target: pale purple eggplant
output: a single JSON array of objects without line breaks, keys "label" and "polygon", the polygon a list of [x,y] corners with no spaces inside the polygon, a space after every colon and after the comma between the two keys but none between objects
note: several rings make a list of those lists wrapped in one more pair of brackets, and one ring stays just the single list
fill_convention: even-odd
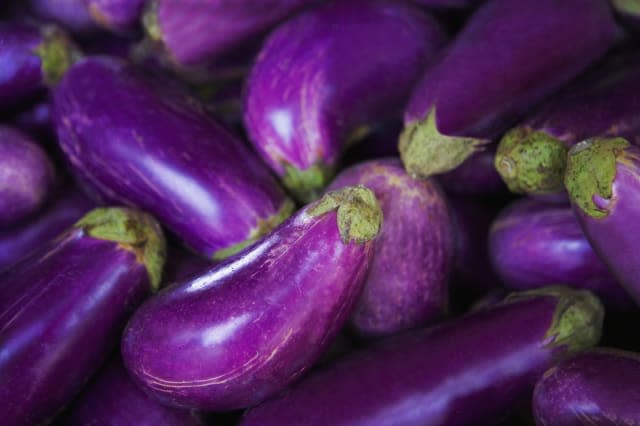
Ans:
[{"label": "pale purple eggplant", "polygon": [[483,150],[474,153],[463,163],[458,167],[448,172],[438,176],[438,181],[447,192],[452,194],[474,196],[494,196],[506,193],[506,187],[494,166],[495,146],[491,146]]},{"label": "pale purple eggplant", "polygon": [[53,165],[44,150],[28,136],[22,132],[12,127],[0,125],[0,229],[13,225],[37,211],[47,199],[55,183],[55,171]]},{"label": "pale purple eggplant", "polygon": [[480,7],[433,67],[429,68],[414,91],[405,113],[405,129],[400,139],[399,148],[404,165],[412,176],[426,177],[452,170],[472,154],[498,136],[532,107],[580,73],[607,51],[616,42],[617,28],[607,0],[489,0]]},{"label": "pale purple eggplant", "polygon": [[560,364],[546,372],[536,385],[533,401],[534,414],[537,426],[566,426],[589,425],[607,426],[634,425],[640,424],[640,354],[611,349],[597,349],[580,354]]},{"label": "pale purple eggplant", "polygon": [[364,289],[351,316],[351,326],[360,336],[373,337],[388,335],[434,322],[449,312],[449,279],[453,256],[453,230],[446,198],[436,182],[415,180],[407,175],[398,159],[381,159],[355,165],[339,174],[329,187],[328,192],[349,186],[362,185],[372,190],[380,203],[384,218],[382,229],[375,243],[375,250]]},{"label": "pale purple eggplant", "polygon": [[149,215],[122,208],[93,209],[67,231],[0,275],[0,374],[0,418],[5,426],[47,423],[74,398],[115,346],[128,317],[134,309],[159,283],[164,260],[164,240],[158,224]]},{"label": "pale purple eggplant", "polygon": [[69,70],[54,92],[54,121],[60,145],[75,174],[88,186],[110,201],[138,207],[151,213],[188,246],[206,257],[224,258],[259,238],[291,214],[293,205],[266,168],[241,140],[213,119],[201,105],[169,82],[138,73],[134,68],[117,59],[104,57],[93,57],[80,61]]},{"label": "pale purple eggplant", "polygon": [[578,289],[587,289],[597,294],[607,307],[621,310],[632,309],[634,305],[632,299],[616,280],[593,250],[582,230],[569,204],[549,203],[524,198],[512,204],[499,215],[493,223],[489,236],[489,251],[492,264],[506,286],[515,290],[525,290],[547,286],[559,282]]},{"label": "pale purple eggplant", "polygon": [[354,354],[306,378],[287,392],[248,411],[240,422],[241,426],[317,425],[386,426],[410,425],[431,426],[495,425],[521,401],[529,398],[537,378],[563,357],[596,344],[600,336],[604,311],[598,299],[587,291],[577,291],[562,287],[553,287],[531,292],[515,293],[503,301],[442,325],[397,337],[372,348]]},{"label": "pale purple eggplant", "polygon": [[[90,15],[96,23],[105,28],[117,32],[123,32],[134,29],[141,19],[146,0],[84,0],[85,5]],[[179,2],[184,5],[185,2]]]},{"label": "pale purple eggplant", "polygon": [[308,201],[317,197],[332,176],[342,153],[350,142],[361,138],[369,125],[398,116],[420,74],[446,40],[442,27],[431,17],[412,5],[388,0],[345,0],[333,2],[292,19],[273,32],[266,42],[247,81],[244,120],[250,138],[258,152],[298,199]]},{"label": "pale purple eggplant", "polygon": [[85,34],[94,32],[99,28],[92,19],[85,4],[85,0],[21,0],[30,2],[31,9],[35,15],[43,19],[54,22],[75,33],[80,33]]},{"label": "pale purple eggplant", "polygon": [[600,65],[553,98],[522,123],[508,132],[501,140],[495,160],[495,166],[513,193],[544,194],[562,191],[567,154],[570,147],[583,140],[594,137],[624,137],[636,144],[640,144],[640,53],[631,49],[610,56]]},{"label": "pale purple eggplant", "polygon": [[577,216],[584,232],[595,251],[634,300],[640,305],[640,252],[637,248],[638,241],[634,229],[640,214],[640,148],[632,145],[624,138],[596,138],[581,142],[569,150],[565,180],[565,185]]},{"label": "pale purple eggplant", "polygon": [[220,411],[248,407],[273,396],[297,379],[313,365],[329,347],[348,318],[363,286],[368,267],[374,251],[373,242],[381,227],[382,213],[373,192],[364,187],[349,187],[329,194],[298,212],[270,234],[233,257],[202,274],[168,287],[140,307],[127,326],[122,341],[122,352],[125,365],[136,381],[148,393],[165,404],[205,410]]}]

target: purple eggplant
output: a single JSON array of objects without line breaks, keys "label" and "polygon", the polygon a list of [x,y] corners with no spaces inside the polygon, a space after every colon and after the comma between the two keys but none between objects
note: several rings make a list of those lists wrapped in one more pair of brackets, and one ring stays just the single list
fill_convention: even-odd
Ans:
[{"label": "purple eggplant", "polygon": [[313,365],[328,348],[347,319],[361,291],[374,248],[372,239],[378,234],[383,215],[373,192],[364,187],[348,187],[325,195],[321,200],[305,207],[270,234],[230,259],[200,275],[168,287],[141,307],[127,326],[122,341],[123,358],[126,366],[140,386],[164,404],[215,411],[241,408],[254,405],[275,394],[294,381]]},{"label": "purple eggplant", "polygon": [[424,177],[452,170],[502,132],[530,108],[577,75],[607,51],[616,41],[617,29],[607,0],[489,0],[477,10],[461,32],[434,66],[429,68],[414,92],[405,113],[405,129],[400,139],[399,148],[405,166],[411,175]]},{"label": "purple eggplant", "polygon": [[255,148],[297,198],[307,201],[314,199],[327,183],[348,143],[362,137],[368,126],[398,114],[423,69],[445,41],[443,30],[435,20],[409,4],[385,0],[338,0],[292,19],[278,28],[267,40],[247,81],[245,108],[245,125]]},{"label": "purple eggplant", "polygon": [[579,143],[569,150],[565,180],[565,185],[577,216],[584,232],[594,249],[620,283],[637,303],[640,304],[640,252],[637,248],[637,238],[634,229],[635,224],[640,216],[640,148],[632,145],[623,138],[594,138]]},{"label": "purple eggplant", "polygon": [[602,64],[581,78],[543,106],[525,121],[507,133],[501,141],[495,161],[495,165],[512,192],[543,194],[562,191],[567,154],[570,147],[585,139],[601,136],[612,137],[623,137],[640,145],[640,54],[636,51],[624,51],[611,56]]},{"label": "purple eggplant", "polygon": [[118,32],[122,32],[133,29],[139,23],[145,4],[145,0],[84,0],[86,6],[90,15],[96,23],[105,28]]},{"label": "purple eggplant", "polygon": [[0,376],[3,384],[0,388],[0,418],[4,425],[42,424],[51,419],[77,394],[115,345],[122,329],[132,311],[159,283],[164,260],[164,240],[158,224],[148,215],[123,208],[103,208],[92,210],[67,231],[0,275]]},{"label": "purple eggplant", "polygon": [[371,161],[354,166],[339,174],[329,187],[329,191],[349,186],[362,185],[371,189],[379,200],[384,217],[384,221],[380,235],[375,244],[374,255],[364,289],[351,317],[351,324],[357,333],[363,336],[374,337],[392,334],[439,320],[449,311],[449,276],[453,255],[453,231],[446,199],[435,181],[417,181],[408,176],[397,158]]},{"label": "purple eggplant", "polygon": [[30,0],[30,5],[32,10],[38,17],[55,22],[75,33],[90,33],[96,31],[98,27],[93,21],[85,4],[85,0]]},{"label": "purple eggplant", "polygon": [[500,176],[494,167],[495,147],[490,145],[487,149],[473,153],[467,160],[458,167],[451,171],[438,176],[438,181],[447,192],[459,195],[484,196],[490,196],[499,195],[506,192],[506,188]]},{"label": "purple eggplant", "polygon": [[529,396],[538,377],[559,359],[593,345],[599,340],[604,312],[599,300],[588,291],[577,291],[562,287],[551,288],[511,295],[504,301],[439,326],[395,338],[380,345],[349,356],[324,370],[311,375],[287,392],[250,410],[241,421],[241,426],[298,425],[364,425],[388,426],[392,425],[453,426],[495,424],[519,402]]},{"label": "purple eggplant", "polygon": [[166,87],[163,80],[157,80],[139,73],[132,67],[119,60],[105,57],[93,57],[80,61],[69,70],[54,92],[54,121],[60,145],[74,172],[83,182],[111,201],[139,207],[154,215],[192,249],[206,256],[218,259],[236,252],[270,230],[291,214],[293,205],[261,162],[239,139],[210,117],[201,105],[175,87]]},{"label": "purple eggplant", "polygon": [[546,372],[535,387],[533,405],[537,426],[560,426],[597,425],[601,426],[634,425],[640,424],[640,354],[610,349],[597,349],[583,353],[563,362]]},{"label": "purple eggplant", "polygon": [[506,286],[516,290],[524,290],[542,287],[561,282],[574,288],[591,290],[609,307],[617,309],[629,309],[634,306],[633,301],[612,275],[593,250],[568,204],[554,204],[528,199],[524,199],[514,203],[502,212],[493,223],[489,237],[489,249],[492,264]]},{"label": "purple eggplant", "polygon": [[5,228],[18,222],[33,213],[44,204],[55,182],[55,173],[53,165],[43,149],[25,134],[14,128],[0,125],[0,228]]}]

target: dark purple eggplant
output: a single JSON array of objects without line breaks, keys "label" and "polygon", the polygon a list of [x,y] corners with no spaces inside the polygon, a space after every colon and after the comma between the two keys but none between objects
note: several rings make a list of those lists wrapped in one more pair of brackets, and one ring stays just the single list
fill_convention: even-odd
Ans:
[{"label": "dark purple eggplant", "polygon": [[616,41],[617,29],[607,0],[489,0],[479,8],[436,64],[428,69],[421,82],[416,88],[405,112],[405,129],[400,139],[399,149],[406,168],[411,175],[424,177],[449,171],[461,164],[464,160],[495,138],[529,109],[576,76],[606,52]]},{"label": "dark purple eggplant", "polygon": [[438,181],[447,192],[458,195],[481,196],[491,196],[500,195],[506,192],[506,187],[494,166],[495,146],[492,145],[486,149],[474,153],[463,163],[458,167],[448,172],[438,176]]},{"label": "dark purple eggplant", "polygon": [[[145,4],[145,0],[84,0],[87,9],[93,20],[101,26],[110,30],[118,32],[122,32],[133,29],[139,23]],[[189,7],[182,2],[183,7]]]},{"label": "dark purple eggplant", "polygon": [[559,359],[596,344],[599,339],[604,311],[598,299],[587,291],[577,291],[562,287],[551,287],[541,290],[513,294],[504,301],[439,326],[394,338],[378,346],[355,353],[327,368],[309,376],[285,393],[248,411],[241,422],[240,426],[301,425],[309,426],[344,425],[380,426],[403,425],[437,426],[494,425],[520,402],[530,396],[537,378]]},{"label": "dark purple eggplant", "polygon": [[30,2],[31,9],[35,15],[46,20],[53,21],[75,33],[90,33],[95,31],[99,28],[93,21],[89,13],[84,0],[21,0]]},{"label": "dark purple eggplant", "polygon": [[563,426],[586,425],[611,426],[640,424],[640,354],[610,349],[596,349],[578,355],[547,371],[537,384],[534,392],[533,407],[537,425],[542,426]]},{"label": "dark purple eggplant", "polygon": [[163,403],[190,408],[217,411],[241,408],[254,405],[278,393],[308,370],[329,347],[348,318],[361,291],[374,250],[373,241],[381,226],[382,212],[373,192],[364,187],[348,187],[339,191],[326,194],[321,200],[305,207],[260,241],[204,273],[168,287],[141,307],[129,323],[123,336],[122,353],[126,367],[140,386]]},{"label": "dark purple eggplant", "polygon": [[344,0],[332,2],[288,21],[272,33],[265,44],[247,81],[244,120],[251,140],[262,157],[283,181],[285,186],[300,200],[308,201],[316,198],[329,181],[346,146],[364,135],[369,125],[398,116],[420,74],[445,41],[443,29],[434,19],[414,6],[400,2],[384,0]]},{"label": "dark purple eggplant", "polygon": [[2,382],[0,389],[0,418],[6,426],[47,423],[78,393],[114,347],[129,316],[137,305],[159,284],[164,260],[164,240],[158,224],[148,215],[123,208],[103,208],[92,210],[67,231],[0,275],[0,375]]},{"label": "dark purple eggplant", "polygon": [[384,218],[382,229],[375,243],[375,250],[364,289],[351,317],[351,324],[357,333],[363,336],[374,337],[388,335],[427,324],[440,319],[449,311],[449,278],[453,255],[453,231],[447,201],[436,182],[415,180],[408,176],[397,159],[381,159],[355,165],[339,174],[329,187],[329,191],[349,186],[362,185],[372,190],[380,203]]},{"label": "dark purple eggplant", "polygon": [[167,87],[164,82],[136,72],[134,68],[117,59],[94,56],[80,61],[69,70],[54,92],[54,121],[60,145],[74,172],[83,182],[108,200],[142,208],[155,216],[189,246],[203,255],[219,259],[234,253],[260,237],[290,215],[293,205],[264,165],[240,140],[212,118],[200,104],[175,87]]}]

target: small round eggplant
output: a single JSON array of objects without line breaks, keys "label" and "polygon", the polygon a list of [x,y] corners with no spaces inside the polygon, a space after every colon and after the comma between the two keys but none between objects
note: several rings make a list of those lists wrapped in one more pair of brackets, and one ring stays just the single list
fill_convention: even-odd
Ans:
[{"label": "small round eggplant", "polygon": [[348,187],[339,191],[326,194],[322,199],[304,208],[263,239],[207,272],[166,288],[139,309],[126,328],[122,342],[122,352],[125,365],[139,385],[163,403],[190,408],[217,411],[241,408],[254,405],[279,392],[309,369],[329,347],[347,319],[361,291],[374,250],[373,241],[381,228],[382,214],[374,194],[365,187]]},{"label": "small round eggplant", "polygon": [[145,0],[83,0],[93,20],[101,26],[110,30],[118,32],[122,32],[133,29],[139,23],[145,4]]},{"label": "small round eggplant", "polygon": [[437,183],[432,180],[424,181],[415,180],[407,175],[398,159],[384,159],[371,161],[353,166],[339,174],[329,187],[329,191],[349,186],[362,185],[371,189],[379,200],[384,217],[384,221],[380,235],[375,244],[375,252],[363,292],[351,317],[351,324],[357,333],[363,336],[374,337],[392,334],[439,320],[448,312],[449,292],[448,284],[453,255],[453,231],[446,200]]}]

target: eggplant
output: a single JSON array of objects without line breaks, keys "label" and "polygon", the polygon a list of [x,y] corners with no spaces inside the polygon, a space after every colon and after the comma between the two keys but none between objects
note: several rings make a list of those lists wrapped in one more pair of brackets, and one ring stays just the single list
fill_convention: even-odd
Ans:
[{"label": "eggplant", "polygon": [[496,151],[494,146],[491,146],[487,149],[473,153],[467,160],[458,167],[437,177],[438,181],[442,186],[446,192],[459,195],[480,196],[495,196],[500,195],[506,192],[506,188],[500,176],[494,166],[494,159]]},{"label": "eggplant", "polygon": [[380,203],[384,218],[382,229],[375,243],[374,255],[364,289],[350,319],[351,326],[359,335],[367,337],[378,337],[425,325],[440,319],[449,311],[449,278],[453,255],[453,230],[447,202],[436,181],[417,181],[407,175],[398,159],[389,158],[370,161],[350,167],[337,176],[327,190],[331,191],[349,186],[362,185],[372,190]]},{"label": "eggplant", "polygon": [[123,208],[98,208],[89,212],[72,227],[57,238],[43,245],[34,253],[0,275],[0,374],[3,384],[0,388],[0,417],[6,426],[46,423],[54,417],[81,389],[115,345],[128,317],[136,306],[159,284],[164,260],[164,238],[158,225],[149,215]]},{"label": "eggplant", "polygon": [[399,142],[399,149],[404,165],[412,176],[426,177],[452,170],[510,126],[529,109],[586,69],[589,65],[603,55],[617,40],[617,28],[607,0],[524,0],[515,2],[511,0],[489,0],[479,8],[434,66],[430,67],[414,90],[405,112],[405,128]]},{"label": "eggplant", "polygon": [[257,239],[289,216],[294,207],[267,169],[242,141],[213,119],[200,104],[180,90],[162,80],[143,75],[124,62],[114,58],[92,57],[80,61],[71,68],[56,88],[53,99],[54,122],[60,146],[77,177],[101,196],[112,202],[138,207],[152,214],[188,246],[205,256],[220,259],[236,252]]},{"label": "eggplant", "polygon": [[544,105],[522,123],[511,130],[501,139],[494,165],[513,193],[544,194],[562,191],[567,154],[570,147],[583,140],[594,137],[623,137],[640,145],[640,55],[636,50],[617,52]]},{"label": "eggplant", "polygon": [[12,127],[0,125],[0,228],[5,228],[15,224],[38,210],[45,202],[55,182],[55,170],[50,160],[44,150],[24,133]]},{"label": "eggplant", "polygon": [[617,310],[629,310],[634,308],[633,301],[593,250],[568,204],[548,203],[530,199],[524,199],[515,202],[503,211],[493,222],[489,236],[489,251],[492,264],[506,286],[514,290],[524,290],[542,287],[559,282],[577,289],[586,289],[595,293],[607,307]]},{"label": "eggplant", "polygon": [[536,385],[533,400],[533,407],[537,425],[542,426],[570,426],[584,424],[605,426],[628,425],[640,424],[640,354],[612,349],[595,349],[578,355],[561,363],[546,372]]},{"label": "eggplant", "polygon": [[504,301],[435,327],[396,337],[376,346],[353,354],[325,369],[309,376],[285,393],[248,411],[240,422],[240,426],[299,425],[393,425],[450,426],[496,424],[520,401],[530,396],[537,378],[560,359],[598,343],[604,311],[597,298],[587,291],[578,291],[559,286],[535,291],[512,294]]},{"label": "eggplant", "polygon": [[31,9],[34,14],[43,19],[54,22],[75,33],[86,34],[94,32],[98,29],[97,25],[93,22],[85,3],[86,0],[30,0]]},{"label": "eggplant", "polygon": [[139,308],[124,331],[121,348],[125,365],[134,379],[146,392],[165,404],[204,410],[221,411],[252,406],[276,394],[307,371],[329,347],[348,318],[361,290],[374,249],[373,242],[381,227],[382,213],[373,192],[364,187],[349,187],[327,194],[320,200],[305,207],[266,237],[224,262],[199,275],[168,287]]},{"label": "eggplant", "polygon": [[117,32],[123,32],[134,29],[139,22],[145,5],[145,0],[84,0],[87,10],[95,22],[105,28]]},{"label": "eggplant", "polygon": [[370,125],[398,115],[420,74],[446,40],[443,29],[433,18],[412,5],[386,0],[345,0],[331,2],[324,6],[300,15],[282,25],[270,35],[258,57],[246,85],[244,120],[250,139],[258,152],[296,198],[307,201],[317,198],[333,174],[342,153],[348,144],[362,137]]}]

